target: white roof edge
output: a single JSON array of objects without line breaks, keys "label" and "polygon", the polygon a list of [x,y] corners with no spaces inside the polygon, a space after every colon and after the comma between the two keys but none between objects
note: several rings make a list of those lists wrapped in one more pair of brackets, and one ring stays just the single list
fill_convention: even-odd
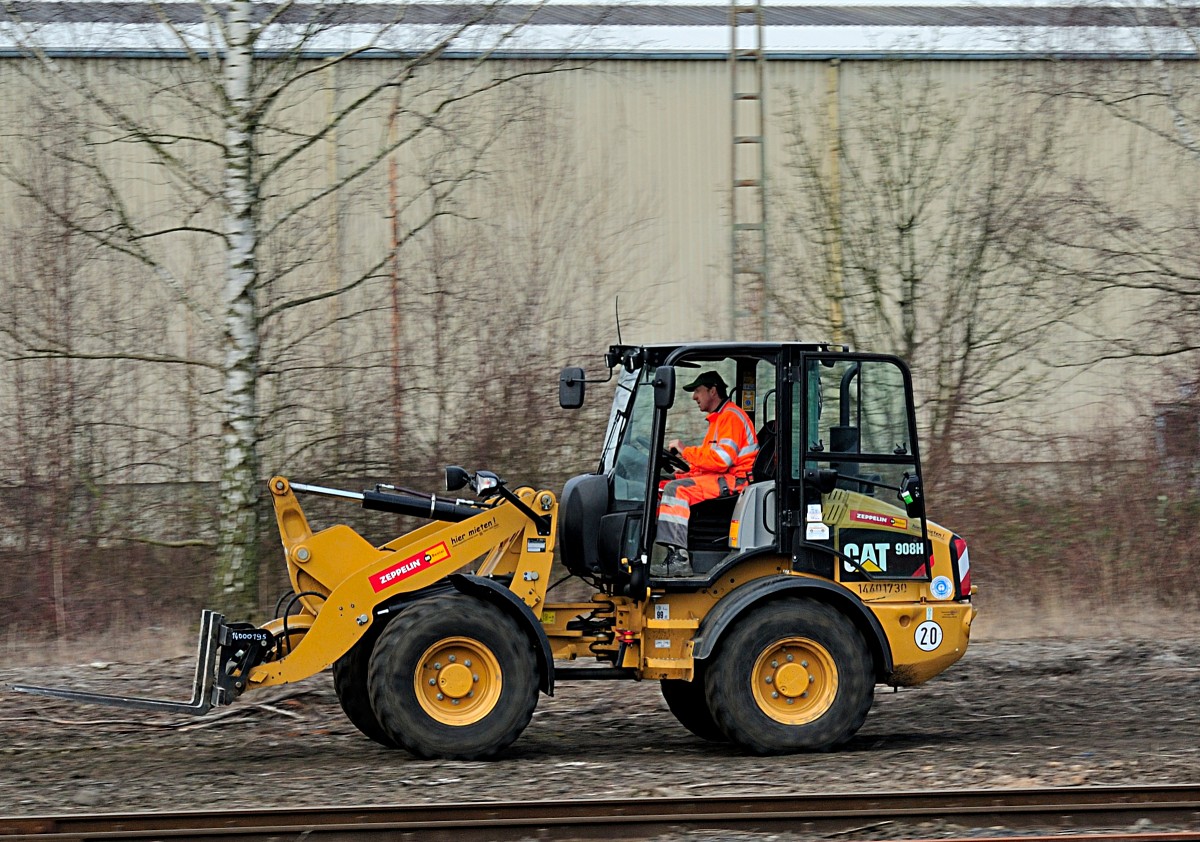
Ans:
[{"label": "white roof edge", "polygon": [[[762,47],[772,57],[878,56],[975,57],[1068,56],[1193,57],[1193,41],[1169,27],[1089,25],[1089,12],[1101,15],[1096,20],[1129,20],[1102,14],[1108,11],[1153,10],[1167,7],[1161,0],[1065,3],[1060,0],[944,0],[855,0],[851,2],[764,2],[764,10],[838,10],[835,24],[766,25]],[[451,44],[449,54],[465,56],[491,52],[499,56],[562,55],[713,58],[728,54],[731,33],[723,15],[680,10],[728,8],[729,3],[712,0],[658,0],[646,2],[603,0],[547,0],[542,4],[515,2],[507,5],[519,8],[543,5],[548,8],[584,7],[640,10],[641,16],[623,22],[582,25],[553,22],[531,24],[515,32],[505,25],[477,25]],[[73,22],[57,22],[51,15],[35,26],[15,23],[0,9],[0,55],[19,55],[24,38],[55,54],[87,56],[174,56],[183,53],[181,44],[167,27],[154,23],[123,23],[82,19],[79,9],[148,6],[143,1],[79,0],[64,5],[55,0],[31,0],[26,6],[48,12],[56,5],[72,8]],[[450,31],[445,23],[394,23],[384,31],[375,23],[340,24],[304,42],[305,53],[330,55],[371,42],[375,46],[366,57],[416,52],[438,41]],[[1069,25],[938,25],[938,9],[957,9],[961,14],[946,13],[946,18],[971,23],[976,17],[967,10],[1062,9],[1080,13]],[[264,38],[263,54],[294,50],[302,35],[299,26],[278,25]],[[203,25],[190,24],[179,27],[193,50],[213,49]],[[644,13],[658,7],[672,10],[671,19],[702,23],[646,24]],[[412,7],[478,6],[458,0],[417,0]],[[863,17],[876,23],[854,26],[856,10],[886,10]],[[384,5],[365,0],[341,0],[351,5]],[[170,2],[162,6],[195,7],[193,2]],[[802,15],[802,19],[828,20],[830,15]],[[1200,9],[1200,0],[1188,0],[1184,8]],[[1041,16],[1058,24],[1055,12]],[[931,22],[911,24],[914,17]],[[308,3],[327,9],[328,3]]]}]

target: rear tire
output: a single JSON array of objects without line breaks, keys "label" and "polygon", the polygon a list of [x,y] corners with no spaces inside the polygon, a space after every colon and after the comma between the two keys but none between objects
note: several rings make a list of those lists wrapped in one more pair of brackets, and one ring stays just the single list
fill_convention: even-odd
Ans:
[{"label": "rear tire", "polygon": [[755,753],[764,755],[827,750],[845,742],[861,727],[873,702],[874,674],[872,657],[861,634],[849,619],[829,605],[805,599],[790,598],[769,602],[748,612],[726,635],[707,672],[706,693],[715,722],[732,741]]},{"label": "rear tire", "polygon": [[419,758],[485,759],[494,757],[511,745],[528,725],[537,702],[538,673],[533,645],[523,629],[497,606],[459,593],[431,597],[411,605],[387,625],[375,646],[368,672],[371,706],[385,734]]},{"label": "rear tire", "polygon": [[705,683],[703,671],[697,662],[694,679],[690,682],[676,679],[661,679],[660,684],[662,694],[670,711],[684,728],[696,736],[711,742],[727,742],[727,738],[715,721],[709,709],[705,694]]},{"label": "rear tire", "polygon": [[398,748],[397,742],[390,737],[380,724],[371,705],[368,678],[369,663],[374,647],[386,624],[384,620],[377,618],[375,623],[351,649],[334,663],[332,669],[334,689],[343,710],[349,720],[359,731],[372,740],[388,748]]}]

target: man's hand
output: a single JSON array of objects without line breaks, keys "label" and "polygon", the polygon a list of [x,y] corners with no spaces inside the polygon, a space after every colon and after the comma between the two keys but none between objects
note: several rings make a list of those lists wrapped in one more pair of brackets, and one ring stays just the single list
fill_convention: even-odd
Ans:
[{"label": "man's hand", "polygon": [[668,450],[673,453],[677,454],[681,454],[684,446],[681,440],[677,439],[673,439],[668,444]]}]

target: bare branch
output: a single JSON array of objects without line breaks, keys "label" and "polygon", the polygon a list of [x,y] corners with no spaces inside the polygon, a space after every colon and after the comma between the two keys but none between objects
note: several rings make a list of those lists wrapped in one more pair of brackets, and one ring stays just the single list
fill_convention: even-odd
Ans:
[{"label": "bare branch", "polygon": [[7,358],[9,362],[16,362],[34,360],[57,359],[89,360],[93,361],[106,360],[113,360],[193,366],[215,370],[220,370],[219,365],[203,361],[170,356],[132,353],[86,353],[49,348],[29,348],[27,353]]}]

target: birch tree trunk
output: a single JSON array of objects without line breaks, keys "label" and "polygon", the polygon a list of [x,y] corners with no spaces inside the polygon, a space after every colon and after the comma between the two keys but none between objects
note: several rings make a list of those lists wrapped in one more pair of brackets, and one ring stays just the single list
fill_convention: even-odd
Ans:
[{"label": "birch tree trunk", "polygon": [[[313,356],[289,342],[289,326],[300,320],[326,336],[367,323],[389,266],[398,278],[406,261],[418,260],[445,222],[463,214],[455,193],[485,176],[482,165],[508,127],[521,120],[529,81],[568,68],[565,60],[491,67],[492,54],[528,24],[537,3],[506,24],[505,0],[488,0],[434,27],[408,24],[408,4],[234,0],[188,4],[149,1],[153,23],[129,23],[130,38],[147,36],[154,62],[96,73],[87,62],[60,62],[39,21],[21,21],[22,5],[0,1],[24,59],[12,65],[29,91],[18,91],[65,126],[59,133],[29,133],[32,152],[78,177],[90,192],[85,217],[76,221],[17,155],[0,155],[0,177],[106,257],[154,281],[153,295],[144,296],[145,317],[203,332],[196,356],[170,353],[141,330],[115,336],[106,324],[87,324],[91,358],[135,365],[184,366],[188,372],[216,372],[202,385],[204,433],[196,441],[197,417],[160,466],[141,456],[136,464],[178,475],[170,464],[182,453],[199,453],[218,476],[220,497],[213,565],[214,606],[235,620],[250,619],[258,610],[262,463],[290,470],[298,459],[344,464],[345,415],[336,404],[296,417],[285,395],[326,382],[343,391],[347,370],[368,378],[356,360]],[[403,162],[423,172],[392,180],[391,243],[348,256],[339,250],[340,215],[364,196],[367,209],[376,175]],[[25,328],[12,340],[38,357],[71,357],[70,348],[51,348]],[[469,300],[474,291],[434,270],[448,303]],[[395,448],[374,446],[370,470],[394,470]],[[92,24],[118,26],[109,7],[80,9]],[[474,60],[438,63],[444,52],[455,44],[478,54]],[[384,97],[391,97],[394,125],[385,138],[376,136],[376,121],[386,116]],[[321,315],[343,296],[354,302],[344,314]],[[353,66],[354,60],[397,51],[401,57]],[[159,168],[152,177],[129,177],[146,161]],[[354,211],[357,224],[369,225],[369,211]],[[498,92],[503,85],[519,88],[511,98]],[[180,57],[154,53],[164,45]],[[316,94],[326,108],[310,108]],[[374,435],[364,420],[364,440]]]},{"label": "birch tree trunk", "polygon": [[256,291],[257,277],[253,121],[251,91],[253,59],[252,2],[239,0],[230,4],[227,17],[228,51],[223,70],[223,89],[226,100],[226,147],[224,153],[225,228],[228,239],[226,276],[223,298],[222,365],[223,397],[221,497],[219,531],[219,555],[216,568],[217,586],[223,598],[221,608],[234,618],[246,617],[257,605],[258,565],[258,479],[260,427],[257,396],[260,349],[259,316]]}]

